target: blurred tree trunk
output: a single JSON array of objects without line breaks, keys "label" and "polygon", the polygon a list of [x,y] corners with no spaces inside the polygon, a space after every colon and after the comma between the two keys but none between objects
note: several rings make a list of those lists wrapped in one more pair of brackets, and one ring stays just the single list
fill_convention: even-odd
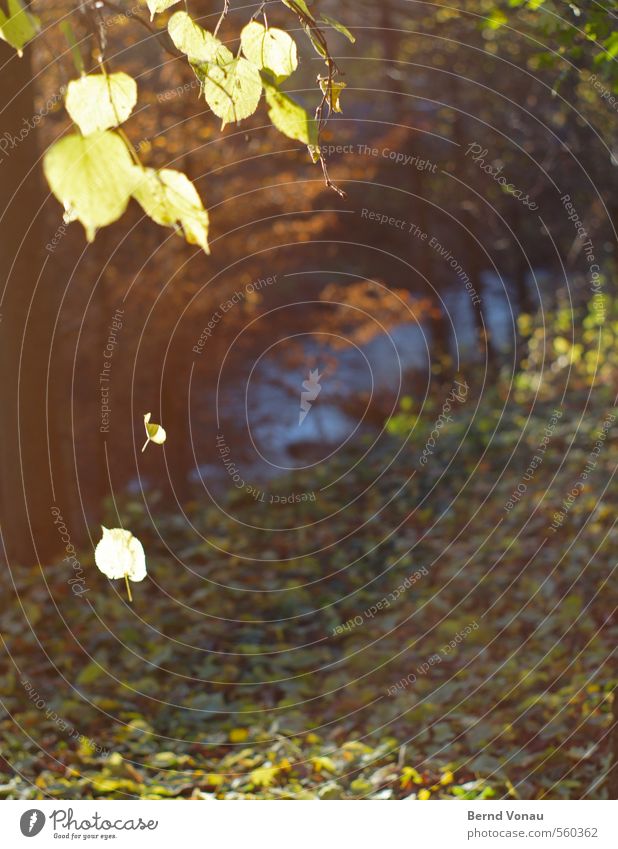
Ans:
[{"label": "blurred tree trunk", "polygon": [[394,12],[391,0],[382,0],[380,7],[380,23],[382,39],[386,83],[386,87],[389,92],[395,110],[400,109],[402,105],[400,96],[402,91],[400,71],[397,64],[401,38],[394,19]]},{"label": "blurred tree trunk", "polygon": [[5,42],[0,42],[0,61],[4,69],[0,113],[0,138],[13,140],[14,144],[0,150],[2,233],[0,241],[2,276],[0,339],[0,422],[1,433],[0,518],[5,549],[10,560],[27,565],[44,561],[62,546],[50,509],[56,504],[62,512],[59,478],[52,479],[50,455],[55,451],[55,434],[51,425],[56,413],[53,402],[46,403],[48,365],[54,373],[54,362],[50,362],[52,334],[56,312],[52,287],[44,275],[44,236],[40,209],[43,199],[36,126],[31,125],[35,111],[30,47],[21,60]]},{"label": "blurred tree trunk", "polygon": [[[498,365],[498,355],[488,327],[488,316],[483,311],[483,288],[482,278],[483,264],[482,260],[483,236],[477,233],[477,218],[480,224],[484,211],[478,212],[477,202],[471,192],[465,195],[465,189],[459,185],[458,214],[461,235],[460,246],[461,255],[460,262],[469,278],[471,284],[481,300],[481,306],[473,305],[473,313],[478,336],[478,343],[482,356],[487,358],[488,369],[492,370]],[[459,146],[461,159],[461,180],[483,196],[483,186],[477,185],[478,175],[473,171],[467,158],[463,154],[468,142],[464,127],[465,118],[460,110],[454,108],[453,139]],[[458,79],[453,77],[452,84],[454,105],[464,109],[465,102],[465,92]]]},{"label": "blurred tree trunk", "polygon": [[607,778],[608,799],[618,799],[618,687],[615,687],[613,693],[612,713],[613,721],[613,726],[609,735],[610,761],[610,766]]}]

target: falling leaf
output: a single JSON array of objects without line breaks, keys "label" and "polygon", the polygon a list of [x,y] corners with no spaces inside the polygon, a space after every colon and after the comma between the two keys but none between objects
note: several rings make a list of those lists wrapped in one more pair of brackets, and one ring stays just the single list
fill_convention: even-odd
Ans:
[{"label": "falling leaf", "polygon": [[144,550],[141,543],[130,531],[118,528],[108,529],[102,526],[103,535],[95,550],[95,562],[100,571],[110,579],[125,578],[129,601],[133,601],[128,581],[140,582],[145,578],[147,573]]},{"label": "falling leaf", "polygon": [[142,448],[142,453],[144,452],[149,442],[151,441],[157,444],[163,444],[166,439],[166,431],[158,424],[152,423],[150,422],[151,414],[150,412],[144,415],[144,422],[147,439]]},{"label": "falling leaf", "polygon": [[248,737],[249,733],[248,729],[244,728],[235,728],[230,730],[229,736],[230,741],[236,743],[240,742],[244,742]]}]

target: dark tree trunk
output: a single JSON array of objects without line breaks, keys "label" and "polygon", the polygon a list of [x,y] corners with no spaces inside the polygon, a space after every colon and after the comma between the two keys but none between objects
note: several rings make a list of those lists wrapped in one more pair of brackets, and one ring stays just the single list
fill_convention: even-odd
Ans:
[{"label": "dark tree trunk", "polygon": [[[459,187],[460,192],[458,217],[460,224],[460,238],[461,263],[469,277],[470,283],[480,298],[482,304],[473,306],[474,318],[477,330],[479,347],[483,356],[487,359],[488,368],[491,372],[497,367],[499,360],[498,354],[487,325],[487,314],[483,312],[483,288],[482,279],[484,238],[478,232],[482,227],[481,217],[486,214],[484,209],[478,212],[472,192],[467,193],[464,187]],[[476,185],[478,175],[470,168],[468,159],[463,156],[467,141],[464,124],[466,120],[461,111],[454,109],[453,140],[458,144],[461,158],[461,180],[481,194],[483,187]],[[458,79],[453,79],[453,104],[463,110],[465,102],[465,94]]]},{"label": "dark tree trunk", "polygon": [[618,686],[613,691],[613,726],[609,736],[610,760],[610,767],[607,779],[608,799],[618,799]]},{"label": "dark tree trunk", "polygon": [[35,111],[30,48],[26,48],[22,59],[5,43],[0,41],[0,63],[3,68],[0,121],[0,138],[15,142],[1,151],[0,174],[1,210],[0,261],[2,273],[0,340],[0,516],[4,546],[10,561],[26,565],[42,562],[60,549],[62,545],[50,511],[55,504],[62,512],[60,471],[51,469],[57,447],[55,428],[56,408],[51,399],[47,402],[47,373],[54,373],[54,363],[51,357],[51,341],[56,311],[54,291],[44,270],[46,234],[42,226],[42,186],[36,128],[32,123]]}]

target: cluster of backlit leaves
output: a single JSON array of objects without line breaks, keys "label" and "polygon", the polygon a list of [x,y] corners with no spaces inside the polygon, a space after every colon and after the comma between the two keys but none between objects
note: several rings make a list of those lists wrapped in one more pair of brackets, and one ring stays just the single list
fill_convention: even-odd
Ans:
[{"label": "cluster of backlit leaves", "polygon": [[[204,98],[214,114],[221,119],[223,128],[227,123],[237,122],[252,115],[257,109],[263,92],[266,100],[270,122],[285,136],[306,144],[314,161],[319,159],[319,122],[310,116],[306,109],[281,89],[281,85],[296,70],[298,63],[296,42],[288,33],[276,27],[268,27],[256,20],[250,21],[240,33],[240,51],[236,56],[215,36],[195,23],[186,12],[180,11],[172,15],[168,24],[168,31],[176,47],[186,55],[199,81]],[[323,43],[316,39],[317,22],[305,4],[291,1],[288,6],[301,14],[312,43],[323,58],[328,59]],[[340,111],[339,96],[345,84],[330,77],[319,80],[322,91],[331,111]],[[347,29],[332,19],[323,17],[322,22],[341,30],[353,41],[353,37]]]},{"label": "cluster of backlit leaves", "polygon": [[[102,73],[85,74],[69,83],[65,106],[78,131],[53,144],[44,157],[44,171],[51,190],[65,208],[65,222],[77,220],[84,226],[88,242],[94,239],[97,229],[113,223],[123,214],[131,198],[135,199],[148,217],[163,226],[172,227],[183,234],[187,242],[200,246],[208,254],[208,214],[197,191],[185,173],[172,169],[153,169],[144,166],[119,127],[129,118],[137,102],[136,81],[123,72],[108,73],[101,64]],[[226,125],[253,116],[264,93],[270,121],[283,135],[306,144],[314,162],[321,160],[319,139],[322,117],[313,117],[280,87],[298,67],[296,42],[286,31],[252,20],[240,32],[240,48],[236,56],[212,33],[199,26],[186,11],[176,11],[168,21],[168,32],[176,48],[186,56],[200,83],[201,91],[212,112]],[[341,112],[340,95],[345,83],[335,81],[335,70],[318,23],[303,0],[282,0],[298,16],[313,45],[328,67],[328,75],[318,79],[327,111]],[[38,20],[27,11],[20,0],[8,0],[8,15],[0,9],[0,35],[22,55],[22,48],[37,34]],[[178,0],[147,0],[152,17],[178,4]],[[321,23],[333,27],[354,42],[351,32],[336,20],[322,15]],[[65,32],[73,49],[70,33]]]},{"label": "cluster of backlit leaves", "polygon": [[187,241],[198,245],[208,253],[208,215],[194,186],[184,173],[171,169],[156,170],[144,167],[132,152],[123,135],[115,131],[130,115],[137,101],[137,85],[131,77],[122,72],[85,75],[69,83],[65,103],[68,113],[80,131],[64,137],[48,150],[44,159],[44,171],[52,192],[65,207],[65,221],[79,220],[84,226],[88,240],[93,241],[97,229],[115,221],[123,214],[131,198],[136,200],[147,215],[160,225],[181,228]]}]

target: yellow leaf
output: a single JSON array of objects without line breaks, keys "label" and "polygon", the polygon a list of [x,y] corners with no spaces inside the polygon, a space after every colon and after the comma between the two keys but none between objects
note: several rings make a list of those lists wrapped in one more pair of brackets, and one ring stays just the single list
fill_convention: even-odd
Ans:
[{"label": "yellow leaf", "polygon": [[173,227],[181,226],[187,243],[199,245],[205,253],[209,253],[207,238],[209,219],[195,186],[184,173],[171,169],[154,170],[146,167],[141,173],[140,179],[132,194],[148,216],[158,224]]}]

